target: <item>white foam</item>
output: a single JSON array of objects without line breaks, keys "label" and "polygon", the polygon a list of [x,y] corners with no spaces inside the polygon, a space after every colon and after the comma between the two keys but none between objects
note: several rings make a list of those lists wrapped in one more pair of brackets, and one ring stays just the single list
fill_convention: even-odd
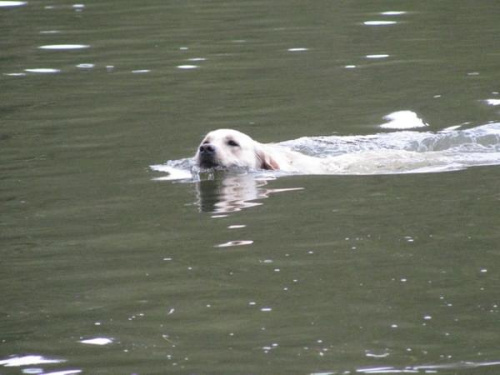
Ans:
[{"label": "white foam", "polygon": [[[444,172],[458,170],[476,166],[500,165],[500,123],[494,123],[463,130],[453,126],[438,132],[407,130],[428,126],[413,111],[399,111],[385,117],[390,120],[383,128],[398,130],[369,135],[305,137],[294,140],[277,143],[278,146],[319,158],[320,168],[311,171],[303,170],[295,174],[358,175],[369,175]],[[153,165],[150,169],[169,174],[154,179],[159,180],[183,180],[187,182],[197,182],[201,179],[194,165],[194,159],[172,160],[162,165]],[[250,181],[259,182],[259,176],[269,179],[287,175],[284,171],[246,171],[242,174]],[[259,193],[248,187],[245,191],[248,196],[239,200],[257,199]],[[241,208],[241,205],[231,204],[231,212]],[[241,186],[254,186],[250,183]],[[219,208],[220,212],[229,212]],[[239,201],[234,198],[231,202]]]},{"label": "white foam", "polygon": [[400,130],[409,129],[420,128],[428,126],[423,120],[419,118],[415,112],[407,110],[390,113],[383,118],[390,121],[379,126],[384,129],[396,129]]},{"label": "white foam", "polygon": [[153,165],[149,167],[155,171],[168,173],[168,175],[162,177],[156,178],[153,180],[175,180],[192,179],[192,174],[190,170],[183,169],[174,167],[167,165]]},{"label": "white foam", "polygon": [[487,99],[486,101],[485,99],[485,103],[492,106],[499,106],[500,104],[500,99]]}]

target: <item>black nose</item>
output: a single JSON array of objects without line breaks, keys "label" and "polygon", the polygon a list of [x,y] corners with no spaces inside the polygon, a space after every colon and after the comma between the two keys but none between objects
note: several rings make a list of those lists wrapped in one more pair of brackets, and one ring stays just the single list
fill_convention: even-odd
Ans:
[{"label": "black nose", "polygon": [[202,144],[199,149],[200,153],[203,154],[211,154],[215,153],[215,147],[209,144]]}]

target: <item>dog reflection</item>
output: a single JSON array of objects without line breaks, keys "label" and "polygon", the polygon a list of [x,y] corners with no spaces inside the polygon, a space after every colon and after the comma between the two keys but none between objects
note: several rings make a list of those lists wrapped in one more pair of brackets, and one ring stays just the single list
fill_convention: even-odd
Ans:
[{"label": "dog reflection", "polygon": [[221,173],[212,175],[210,179],[199,181],[197,184],[197,195],[199,208],[201,212],[222,213],[228,213],[240,211],[244,209],[262,205],[258,200],[268,198],[271,193],[295,190],[299,190],[302,188],[272,189],[265,188],[268,180],[264,179],[257,179],[253,174],[228,174]]}]

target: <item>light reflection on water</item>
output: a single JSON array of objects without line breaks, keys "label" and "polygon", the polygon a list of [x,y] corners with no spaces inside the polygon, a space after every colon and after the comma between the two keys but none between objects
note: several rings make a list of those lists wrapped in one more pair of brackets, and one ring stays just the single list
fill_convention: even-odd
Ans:
[{"label": "light reflection on water", "polygon": [[86,49],[91,47],[89,45],[75,44],[58,44],[56,45],[48,45],[40,46],[39,49],[46,50],[73,50]]},{"label": "light reflection on water", "polygon": [[[395,374],[414,373],[419,374],[438,373],[442,370],[447,371],[468,370],[500,366],[500,361],[472,362],[474,361],[461,361],[456,363],[418,365],[403,367],[384,366],[362,367],[352,370],[347,369],[326,371],[310,373],[309,375],[319,375],[362,374]],[[63,375],[80,374],[83,370],[74,369],[51,371],[46,371],[39,367],[36,368],[28,366],[35,366],[64,363],[67,360],[59,359],[51,359],[38,355],[29,355],[20,357],[15,356],[5,359],[0,359],[0,366],[9,367],[25,367],[21,373],[28,374]],[[267,355],[270,351],[279,349],[279,343],[274,342],[269,345],[262,347],[263,352]],[[271,312],[273,308],[263,307],[259,311],[266,312]],[[252,301],[249,305],[256,305]],[[322,340],[317,340],[320,345]]]},{"label": "light reflection on water", "polygon": [[32,365],[50,364],[66,362],[62,359],[51,359],[44,357],[40,355],[28,355],[26,356],[14,356],[4,359],[0,359],[0,366],[11,367],[18,367]]},{"label": "light reflection on water", "polygon": [[[364,136],[339,136],[305,137],[295,140],[281,142],[279,145],[320,159],[324,167],[320,174],[345,175],[424,173],[454,171],[470,167],[500,164],[500,123],[494,123],[463,130],[453,127],[437,133],[428,132],[402,131]],[[221,192],[221,196],[226,196],[230,203],[228,207],[218,207],[219,211],[237,210],[249,202],[273,191],[259,193],[257,188],[266,184],[266,178],[251,182],[257,175],[249,173],[236,177],[241,180],[236,183],[234,176],[223,179],[221,183],[212,178],[211,183],[199,184],[199,194],[201,198],[210,194],[204,194],[203,188]],[[157,178],[157,180],[177,180],[196,181],[198,173],[195,168],[193,159],[170,160],[165,165],[152,165],[152,169],[161,172],[167,172],[167,176]],[[429,126],[412,111],[399,111],[383,117],[390,122],[380,124],[380,128],[391,129],[420,128]],[[266,171],[267,178],[275,178],[283,175],[281,171],[273,172]],[[208,199],[200,199],[202,212],[206,202],[212,202]],[[299,171],[298,174],[308,174],[308,171]]]},{"label": "light reflection on water", "polygon": [[236,241],[231,241],[224,243],[216,245],[214,246],[217,247],[222,248],[240,246],[244,246],[253,244],[253,241],[251,240],[234,240]]},{"label": "light reflection on water", "polygon": [[27,4],[27,2],[21,1],[0,1],[0,7],[13,7],[22,6]]},{"label": "light reflection on water", "polygon": [[393,25],[397,23],[396,21],[365,21],[364,24],[368,26],[380,26]]},{"label": "light reflection on water", "polygon": [[[4,181],[2,237],[2,343],[1,372],[64,375],[81,373],[205,373],[234,374],[241,365],[241,373],[266,374],[447,373],[492,372],[499,365],[496,347],[498,211],[497,168],[478,168],[454,174],[393,176],[398,173],[447,171],[498,163],[498,138],[492,132],[498,119],[497,60],[498,22],[493,2],[455,5],[452,0],[407,2],[401,11],[389,2],[318,2],[212,1],[121,3],[101,0],[75,4],[55,0],[48,2],[0,1],[3,35],[1,75],[5,94],[1,110]],[[312,155],[354,159],[368,177],[345,177],[360,172],[359,168],[340,170],[342,177],[286,176],[280,173],[202,174],[192,170],[192,160],[173,160],[161,170],[183,184],[151,182],[146,164],[186,156],[203,132],[221,126],[235,127]],[[403,163],[369,164],[369,158],[385,162],[399,156]],[[416,157],[436,152],[437,159],[425,157],[416,169]],[[382,132],[419,128],[425,131]]]},{"label": "light reflection on water", "polygon": [[269,180],[258,178],[252,173],[235,174],[222,172],[211,176],[207,179],[196,182],[197,200],[197,204],[201,212],[209,212],[218,214],[236,212],[261,205],[259,201],[267,198],[272,194],[300,190],[300,187],[295,188],[277,189],[265,188]]},{"label": "light reflection on water", "polygon": [[60,73],[61,71],[60,69],[48,68],[33,68],[31,69],[25,69],[25,71],[29,73],[33,73],[38,74],[36,73],[43,74],[51,74]]},{"label": "light reflection on water", "polygon": [[[371,374],[412,373],[436,373],[440,370],[447,370],[451,371],[471,369],[476,369],[484,367],[491,367],[500,366],[500,361],[476,362],[462,361],[464,362],[460,362],[437,365],[419,365],[400,368],[397,367],[385,366],[366,368],[361,368],[356,370],[356,373],[367,374]],[[330,374],[337,374],[337,372],[333,372]],[[318,374],[310,374],[314,375]]]}]

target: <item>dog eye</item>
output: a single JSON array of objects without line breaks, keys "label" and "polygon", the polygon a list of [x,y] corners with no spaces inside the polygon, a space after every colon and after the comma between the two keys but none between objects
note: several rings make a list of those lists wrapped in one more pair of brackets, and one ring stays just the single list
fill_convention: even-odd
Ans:
[{"label": "dog eye", "polygon": [[233,140],[230,140],[226,143],[230,146],[235,147],[239,146],[239,144]]}]

